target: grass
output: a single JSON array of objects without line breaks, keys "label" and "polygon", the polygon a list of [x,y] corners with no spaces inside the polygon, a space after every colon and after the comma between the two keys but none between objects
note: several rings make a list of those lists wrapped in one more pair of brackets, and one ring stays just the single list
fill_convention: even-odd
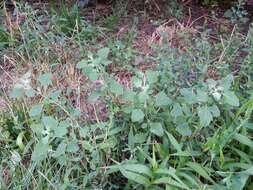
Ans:
[{"label": "grass", "polygon": [[27,5],[17,4],[16,8],[18,17],[14,18],[6,12],[6,8],[2,7],[1,15],[7,22],[0,27],[1,72],[0,125],[0,189],[102,189],[175,190],[179,189],[220,190],[252,189],[253,142],[252,138],[253,80],[252,52],[253,48],[252,26],[247,33],[240,32],[242,28],[234,24],[234,17],[229,25],[223,25],[220,32],[211,30],[220,24],[219,19],[208,29],[196,27],[197,20],[183,20],[183,6],[173,3],[173,10],[167,11],[176,19],[167,16],[158,18],[151,22],[147,10],[135,14],[119,3],[112,10],[112,14],[104,16],[99,14],[90,18],[74,6],[57,12],[36,10]]}]

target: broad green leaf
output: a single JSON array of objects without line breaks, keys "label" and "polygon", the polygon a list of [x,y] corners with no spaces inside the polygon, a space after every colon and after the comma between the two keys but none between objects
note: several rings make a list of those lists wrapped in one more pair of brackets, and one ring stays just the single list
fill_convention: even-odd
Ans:
[{"label": "broad green leaf", "polygon": [[159,92],[155,97],[155,106],[160,107],[166,106],[171,104],[172,102],[170,98],[162,91],[163,92]]},{"label": "broad green leaf", "polygon": [[57,127],[58,125],[58,121],[52,117],[50,116],[46,116],[42,117],[42,122],[46,127],[47,128],[52,130],[53,129]]},{"label": "broad green leaf", "polygon": [[71,140],[71,142],[69,142],[67,146],[66,151],[71,153],[75,153],[79,150],[78,141],[76,139],[72,139],[74,140]]},{"label": "broad green leaf", "polygon": [[251,140],[247,137],[243,135],[237,133],[234,135],[234,139],[243,144],[248,146],[253,149],[253,141]]},{"label": "broad green leaf", "polygon": [[213,180],[207,172],[204,167],[203,167],[198,163],[192,162],[188,162],[186,165],[188,166],[198,174],[207,180],[213,183],[215,183]]},{"label": "broad green leaf", "polygon": [[206,92],[199,89],[197,89],[197,92],[196,97],[197,101],[202,102],[207,102],[208,100],[208,94]]},{"label": "broad green leaf", "polygon": [[148,100],[149,96],[146,91],[143,91],[139,93],[138,96],[139,101],[142,103],[146,102]]},{"label": "broad green leaf", "polygon": [[181,189],[190,189],[184,185],[183,185],[175,180],[174,180],[170,177],[162,177],[153,181],[153,184],[166,184],[171,185],[175,187],[177,187]]},{"label": "broad green leaf", "polygon": [[99,75],[96,70],[89,66],[84,68],[83,69],[84,76],[85,74],[89,79],[90,80],[93,82],[97,80],[99,76]]},{"label": "broad green leaf", "polygon": [[196,95],[193,91],[193,89],[185,88],[184,88],[180,90],[181,95],[183,95],[188,104],[192,104],[197,102],[196,97]]},{"label": "broad green leaf", "polygon": [[52,80],[52,73],[45,73],[41,75],[38,77],[38,79],[41,84],[41,85],[46,86],[50,84],[51,84]]},{"label": "broad green leaf", "polygon": [[122,95],[123,93],[123,89],[122,85],[115,81],[113,81],[110,85],[110,91],[116,95]]},{"label": "broad green leaf", "polygon": [[123,99],[127,101],[133,102],[135,97],[135,92],[131,91],[132,90],[129,90],[125,91],[123,95]]},{"label": "broad green leaf", "polygon": [[220,116],[220,112],[219,108],[215,105],[212,106],[208,108],[211,113],[213,116],[214,117],[219,117]]},{"label": "broad green leaf", "polygon": [[207,106],[202,106],[204,107],[198,107],[198,114],[200,121],[200,125],[206,127],[204,126],[208,126],[211,122],[213,119],[213,117]]},{"label": "broad green leaf", "polygon": [[40,115],[42,111],[43,107],[43,105],[41,104],[37,104],[33,105],[29,112],[30,117],[34,117]]},{"label": "broad green leaf", "polygon": [[50,147],[49,148],[49,144],[46,144],[41,141],[39,141],[35,146],[35,147],[32,153],[32,161],[33,161],[37,162],[42,160],[46,158],[47,154],[48,151]]},{"label": "broad green leaf", "polygon": [[62,137],[66,135],[68,131],[68,127],[70,127],[70,125],[68,121],[66,120],[62,121],[61,121],[58,126],[57,125],[54,129],[54,136],[57,137],[61,138]]},{"label": "broad green leaf", "polygon": [[59,144],[55,152],[53,153],[53,157],[55,157],[55,158],[65,154],[66,148],[67,147],[66,143],[63,142]]},{"label": "broad green leaf", "polygon": [[121,167],[120,166],[120,171],[124,177],[125,177],[129,180],[133,181],[146,187],[150,186],[150,184],[151,184],[149,179],[148,178],[143,176],[143,175],[138,174],[134,172],[128,171]]},{"label": "broad green leaf", "polygon": [[129,171],[137,173],[146,175],[147,176],[152,178],[153,176],[152,172],[149,167],[146,166],[141,164],[125,164],[121,166],[123,169]]},{"label": "broad green leaf", "polygon": [[104,47],[104,48],[99,49],[97,53],[98,57],[101,59],[107,59],[110,52],[110,49],[108,47]]},{"label": "broad green leaf", "polygon": [[157,122],[153,122],[155,123],[150,123],[150,131],[156,135],[161,137],[162,135],[163,137],[164,131],[161,123]]},{"label": "broad green leaf", "polygon": [[88,102],[93,103],[95,103],[97,100],[101,95],[102,94],[98,91],[92,91],[89,97],[88,98]]},{"label": "broad green leaf", "polygon": [[192,132],[191,129],[190,129],[188,124],[186,123],[182,123],[184,124],[179,124],[176,128],[177,131],[183,136],[191,136]]},{"label": "broad green leaf", "polygon": [[134,77],[133,76],[131,80],[133,84],[133,85],[138,88],[142,87],[142,85],[143,81],[139,78],[135,76]]},{"label": "broad green leaf", "polygon": [[81,69],[86,67],[88,65],[89,61],[85,60],[81,60],[80,63],[79,61],[76,67],[77,69]]},{"label": "broad green leaf", "polygon": [[175,103],[174,105],[173,103],[173,109],[171,110],[171,114],[173,117],[177,117],[183,115],[183,112],[181,107],[179,103]]},{"label": "broad green leaf", "polygon": [[238,106],[240,105],[239,100],[235,94],[234,92],[230,91],[225,91],[223,94],[225,102],[230,105],[233,106],[239,107]]},{"label": "broad green leaf", "polygon": [[44,129],[44,127],[41,123],[37,124],[33,122],[30,127],[32,129],[33,133],[38,134],[36,135],[41,135],[43,133]]},{"label": "broad green leaf", "polygon": [[13,88],[10,93],[10,97],[13,98],[20,98],[24,96],[25,92],[23,88]]},{"label": "broad green leaf", "polygon": [[132,109],[131,120],[134,122],[142,122],[144,118],[145,115],[144,114],[141,109],[134,109],[133,111]]},{"label": "broad green leaf", "polygon": [[172,177],[179,183],[180,183],[183,188],[188,189],[187,185],[183,183],[183,181],[177,176],[176,171],[174,168],[170,167],[169,169],[165,168],[160,168],[154,172],[157,174],[162,174],[164,177],[164,174],[168,175]]},{"label": "broad green leaf", "polygon": [[146,73],[147,79],[149,83],[154,83],[158,81],[158,79],[159,73],[157,71],[147,70]]}]

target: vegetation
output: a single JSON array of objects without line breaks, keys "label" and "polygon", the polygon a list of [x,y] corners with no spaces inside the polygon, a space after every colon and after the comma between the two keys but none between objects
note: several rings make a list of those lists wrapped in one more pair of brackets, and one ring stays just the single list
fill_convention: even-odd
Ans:
[{"label": "vegetation", "polygon": [[[204,22],[197,23],[201,18],[185,17],[185,5],[174,1],[169,1],[170,6],[163,6],[165,13],[155,17],[150,16],[157,11],[164,11],[159,4],[153,5],[147,4],[136,12],[123,2],[116,2],[112,7],[99,10],[91,18],[88,13],[93,11],[88,7],[81,11],[76,5],[64,7],[58,10],[56,4],[43,9],[41,3],[39,9],[28,4],[15,4],[15,15],[9,13],[8,7],[2,5],[0,18],[4,18],[0,30],[0,163],[0,189],[52,189],[67,190],[74,189],[177,190],[181,189],[216,190],[228,190],[253,189],[253,141],[252,137],[253,123],[252,119],[253,101],[253,28],[249,23],[249,15],[236,5],[228,10],[223,11],[224,17],[219,20],[215,14],[204,17]],[[212,21],[211,26],[207,21],[208,17]],[[104,16],[103,10],[109,10]],[[151,5],[152,11],[147,11]],[[204,1],[208,4],[215,2]]]}]

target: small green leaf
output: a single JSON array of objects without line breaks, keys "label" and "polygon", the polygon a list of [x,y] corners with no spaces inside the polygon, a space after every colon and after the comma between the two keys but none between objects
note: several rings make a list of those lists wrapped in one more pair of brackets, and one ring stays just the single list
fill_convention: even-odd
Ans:
[{"label": "small green leaf", "polygon": [[156,122],[152,123],[150,123],[150,131],[156,135],[161,137],[162,135],[163,137],[164,132],[163,128],[161,124],[162,123]]},{"label": "small green leaf", "polygon": [[34,104],[29,112],[30,117],[34,117],[40,115],[42,111],[43,107],[43,105],[41,104],[35,104],[35,106]]},{"label": "small green leaf", "polygon": [[69,122],[66,120],[62,121],[61,121],[58,126],[55,127],[54,130],[55,137],[59,137],[60,138],[66,135],[68,131],[68,127],[70,126]]},{"label": "small green leaf", "polygon": [[176,128],[177,131],[183,136],[191,136],[192,132],[189,127],[187,123],[183,123],[183,124],[178,125]]},{"label": "small green leaf", "polygon": [[40,75],[38,79],[41,84],[41,85],[45,86],[51,84],[52,80],[52,73],[45,73],[41,75]]},{"label": "small green leaf", "polygon": [[132,109],[131,120],[134,122],[139,122],[143,121],[145,115],[144,114],[141,109],[134,109],[133,111]]},{"label": "small green leaf", "polygon": [[166,106],[171,104],[172,102],[170,98],[162,91],[163,92],[159,92],[155,97],[155,106],[160,107]]},{"label": "small green leaf", "polygon": [[48,144],[46,144],[41,141],[39,142],[35,145],[34,151],[32,153],[32,160],[36,162],[40,161],[46,158],[47,154],[47,153],[49,149],[50,148]]},{"label": "small green leaf", "polygon": [[181,95],[183,95],[188,104],[192,104],[196,102],[197,101],[196,99],[196,95],[193,91],[193,89],[188,88],[184,88],[180,90]]},{"label": "small green leaf", "polygon": [[200,125],[206,127],[204,126],[208,126],[211,122],[213,119],[213,117],[207,106],[202,106],[204,107],[198,107],[198,114],[200,121]]},{"label": "small green leaf", "polygon": [[224,98],[226,103],[232,106],[234,106],[238,107],[240,104],[239,105],[239,100],[235,94],[234,92],[230,91],[225,91],[223,94]]},{"label": "small green leaf", "polygon": [[133,76],[131,80],[133,84],[136,88],[138,88],[142,87],[143,81],[139,78],[135,76],[134,77]]},{"label": "small green leaf", "polygon": [[115,81],[113,81],[110,85],[110,91],[116,95],[122,95],[123,93],[123,89],[122,85]]},{"label": "small green leaf", "polygon": [[154,83],[158,81],[158,76],[159,76],[158,72],[150,70],[147,70],[146,73],[147,79],[149,83]]},{"label": "small green leaf", "polygon": [[197,89],[197,92],[196,97],[197,101],[202,102],[207,102],[208,100],[208,94],[206,92],[199,89]]},{"label": "small green leaf", "polygon": [[107,59],[110,52],[110,49],[107,47],[105,47],[103,48],[99,50],[98,50],[97,54],[100,59]]},{"label": "small green leaf", "polygon": [[182,109],[179,103],[175,103],[174,105],[173,103],[173,109],[171,111],[171,115],[174,117],[182,116],[183,114]]},{"label": "small green leaf", "polygon": [[10,93],[10,97],[13,98],[20,98],[24,96],[25,92],[23,88],[13,88]]},{"label": "small green leaf", "polygon": [[93,82],[97,80],[99,76],[99,74],[91,67],[85,67],[83,70],[84,75],[85,75]]},{"label": "small green leaf", "polygon": [[212,113],[213,117],[219,117],[220,116],[220,112],[219,108],[215,105],[212,106],[208,108],[211,113]]},{"label": "small green leaf", "polygon": [[127,101],[133,102],[135,97],[135,92],[134,92],[130,90],[126,91],[125,91],[123,95],[123,99]]},{"label": "small green leaf", "polygon": [[65,154],[66,148],[67,147],[66,143],[63,142],[59,144],[55,152],[53,153],[53,157],[55,157],[55,158]]},{"label": "small green leaf", "polygon": [[49,116],[46,116],[42,117],[42,123],[47,127],[45,128],[53,129],[57,127],[58,125],[58,121],[53,118],[54,117]]},{"label": "small green leaf", "polygon": [[138,98],[141,103],[145,103],[148,99],[149,97],[146,91],[143,91],[138,94]]},{"label": "small green leaf", "polygon": [[76,67],[77,69],[81,69],[86,67],[87,66],[89,62],[86,60],[82,60],[79,62],[78,63]]},{"label": "small green leaf", "polygon": [[75,153],[79,150],[78,141],[75,139],[73,139],[67,146],[66,151],[71,153]]}]

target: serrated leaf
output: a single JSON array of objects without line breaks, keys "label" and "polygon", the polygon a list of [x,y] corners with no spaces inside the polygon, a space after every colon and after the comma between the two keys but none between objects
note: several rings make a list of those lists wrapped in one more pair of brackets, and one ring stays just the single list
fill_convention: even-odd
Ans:
[{"label": "serrated leaf", "polygon": [[43,105],[41,104],[37,104],[33,105],[29,112],[30,117],[34,117],[40,115],[42,111],[43,107]]},{"label": "serrated leaf", "polygon": [[163,137],[164,131],[161,123],[157,122],[153,122],[155,123],[150,123],[150,131],[156,135],[161,137],[162,135]]},{"label": "serrated leaf", "polygon": [[42,160],[46,158],[47,154],[48,151],[50,147],[49,148],[49,144],[44,143],[41,141],[36,144],[34,149],[32,153],[32,161],[33,161],[37,162]]},{"label": "serrated leaf", "polygon": [[162,91],[163,92],[159,92],[155,97],[155,106],[160,107],[166,106],[171,104],[172,102],[170,98]]},{"label": "serrated leaf", "polygon": [[133,111],[132,109],[131,120],[134,122],[139,122],[143,121],[145,115],[144,114],[141,109],[134,109]]},{"label": "serrated leaf", "polygon": [[239,107],[237,106],[241,105],[239,104],[239,100],[237,96],[236,96],[234,92],[230,91],[225,91],[223,94],[225,102],[230,105],[233,106]]},{"label": "serrated leaf", "polygon": [[50,84],[51,84],[52,80],[52,73],[45,73],[41,75],[38,77],[38,79],[41,84],[41,85],[46,86]]},{"label": "serrated leaf", "polygon": [[200,125],[206,127],[204,126],[208,126],[211,122],[213,119],[213,117],[207,106],[201,106],[203,107],[198,107],[198,114],[200,121]]}]

